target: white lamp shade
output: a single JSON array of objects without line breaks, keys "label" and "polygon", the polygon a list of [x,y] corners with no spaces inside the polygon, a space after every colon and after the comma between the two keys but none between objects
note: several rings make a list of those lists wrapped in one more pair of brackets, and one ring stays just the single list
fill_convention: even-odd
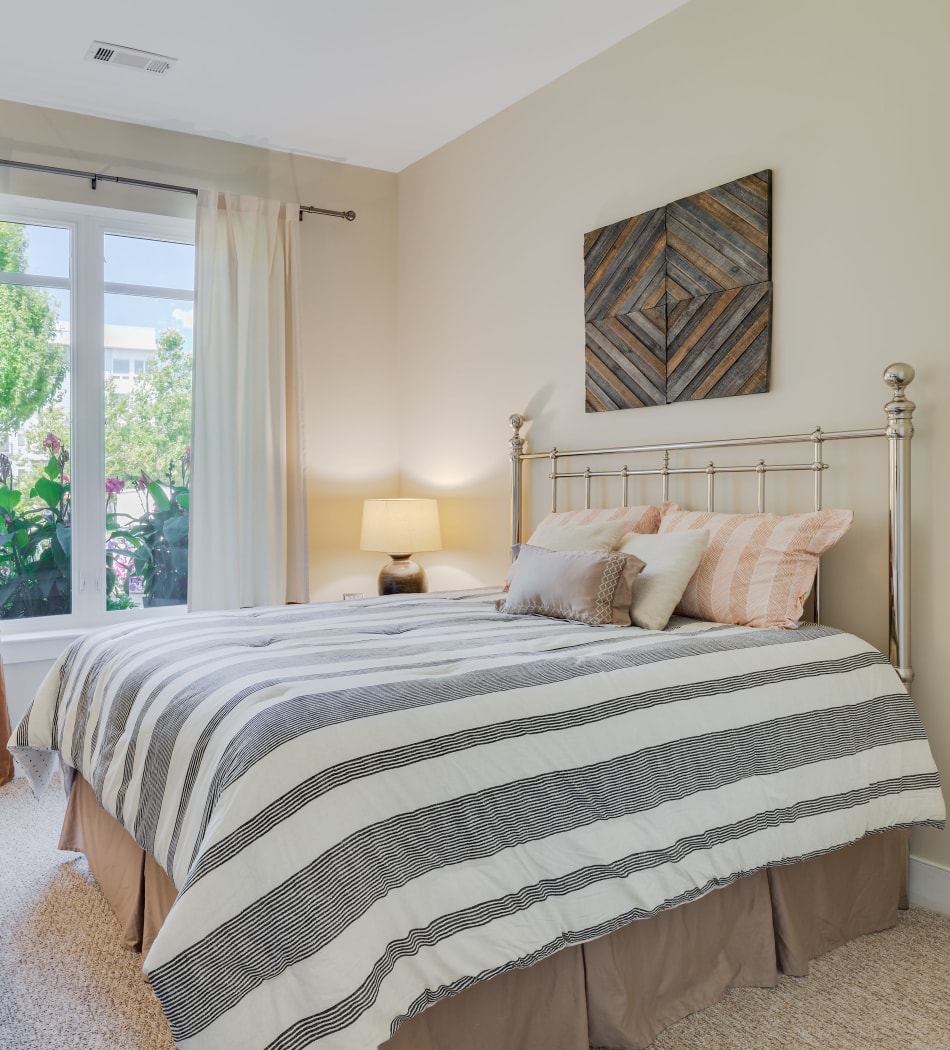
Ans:
[{"label": "white lamp shade", "polygon": [[364,501],[360,549],[391,554],[410,554],[420,551],[441,550],[441,539],[437,503],[436,499],[394,498],[390,499],[368,499]]}]

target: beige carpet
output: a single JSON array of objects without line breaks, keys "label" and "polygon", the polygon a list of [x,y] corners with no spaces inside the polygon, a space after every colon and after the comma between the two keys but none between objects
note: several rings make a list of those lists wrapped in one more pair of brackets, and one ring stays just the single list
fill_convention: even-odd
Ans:
[{"label": "beige carpet", "polygon": [[[55,849],[65,801],[58,782],[37,802],[21,777],[0,790],[0,1050],[174,1050],[158,1004],[140,972],[140,956],[119,947],[120,929],[91,877],[82,857]],[[657,1050],[950,1050],[950,918],[911,908],[895,930],[863,938],[813,963],[809,978],[782,978],[777,989],[732,991],[723,1002],[674,1025],[656,1040]]]}]

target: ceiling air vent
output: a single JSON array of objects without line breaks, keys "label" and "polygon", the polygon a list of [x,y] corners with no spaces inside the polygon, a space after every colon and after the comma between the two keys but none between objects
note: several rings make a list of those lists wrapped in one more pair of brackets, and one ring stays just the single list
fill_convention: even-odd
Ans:
[{"label": "ceiling air vent", "polygon": [[93,40],[85,56],[90,61],[109,63],[158,75],[164,74],[178,61],[171,57],[127,47]]}]

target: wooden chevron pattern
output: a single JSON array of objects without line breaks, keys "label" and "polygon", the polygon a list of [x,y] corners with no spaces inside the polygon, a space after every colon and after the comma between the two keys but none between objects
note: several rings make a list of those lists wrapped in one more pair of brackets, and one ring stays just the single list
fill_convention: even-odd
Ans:
[{"label": "wooden chevron pattern", "polygon": [[666,238],[665,209],[659,208],[651,212],[593,231],[585,236],[585,320],[594,321],[644,308],[655,307],[665,294]]},{"label": "wooden chevron pattern", "polygon": [[669,292],[677,299],[708,295],[731,288],[763,283],[770,279],[769,254],[769,208],[771,173],[764,171],[672,203],[666,209],[667,252],[665,261]]},{"label": "wooden chevron pattern", "polygon": [[677,304],[667,335],[666,377],[668,402],[766,392],[768,388],[768,331],[771,294],[770,281],[751,286],[732,288],[717,294],[684,300]]},{"label": "wooden chevron pattern", "polygon": [[771,306],[770,239],[771,171],[765,170],[589,233],[585,236],[586,410],[599,411],[767,391],[768,387]]},{"label": "wooden chevron pattern", "polygon": [[586,339],[587,411],[602,411],[620,408],[662,404],[666,401],[666,367],[665,310],[637,311],[586,323]]}]

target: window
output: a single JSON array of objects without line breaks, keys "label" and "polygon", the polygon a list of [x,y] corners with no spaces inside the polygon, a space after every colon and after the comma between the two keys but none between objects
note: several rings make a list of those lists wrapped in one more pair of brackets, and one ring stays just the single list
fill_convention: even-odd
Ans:
[{"label": "window", "polygon": [[5,632],[18,627],[90,625],[142,606],[183,605],[187,597],[188,502],[190,481],[191,375],[194,254],[192,221],[0,196],[0,438],[7,451],[0,456],[0,618]]}]

